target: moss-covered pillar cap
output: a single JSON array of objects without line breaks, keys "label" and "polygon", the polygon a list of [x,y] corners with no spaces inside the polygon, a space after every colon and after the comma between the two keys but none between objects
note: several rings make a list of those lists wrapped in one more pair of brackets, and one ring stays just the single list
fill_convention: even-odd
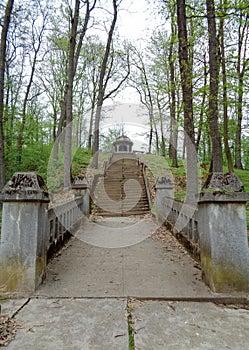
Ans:
[{"label": "moss-covered pillar cap", "polygon": [[155,188],[156,190],[161,189],[172,189],[174,188],[174,184],[171,178],[164,176],[160,176],[162,177],[158,177],[157,182],[155,186]]},{"label": "moss-covered pillar cap", "polygon": [[235,173],[214,172],[210,174],[201,190],[199,197],[199,203],[210,202],[245,202],[249,201],[249,194],[244,191],[243,185],[241,181]]},{"label": "moss-covered pillar cap", "polygon": [[42,177],[34,172],[16,172],[4,187],[0,193],[0,201],[5,202],[15,202],[19,201],[28,202],[49,202],[49,195],[48,190]]},{"label": "moss-covered pillar cap", "polygon": [[76,177],[75,177],[73,182],[72,185],[72,189],[88,189],[90,186],[87,180],[84,176],[80,176],[80,175]]}]

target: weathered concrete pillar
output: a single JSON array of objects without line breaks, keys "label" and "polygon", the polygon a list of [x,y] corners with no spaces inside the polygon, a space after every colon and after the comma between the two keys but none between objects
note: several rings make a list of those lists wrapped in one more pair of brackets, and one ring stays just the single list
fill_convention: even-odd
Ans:
[{"label": "weathered concrete pillar", "polygon": [[166,220],[171,210],[174,196],[174,185],[171,179],[167,177],[159,177],[158,179],[155,187],[156,191],[156,196],[155,200],[156,212],[157,219],[159,223],[164,223]]},{"label": "weathered concrete pillar", "polygon": [[245,193],[242,184],[235,174],[213,173],[209,178],[204,186],[200,195],[198,206],[198,222],[200,237],[201,263],[204,280],[214,292],[249,291],[249,253],[247,232],[246,219],[246,203],[249,199],[249,193]]},{"label": "weathered concrete pillar", "polygon": [[8,292],[33,292],[41,282],[45,273],[47,250],[47,211],[49,198],[46,186],[41,176],[31,172],[32,173],[15,173],[12,178],[3,189],[1,193],[1,201],[3,202],[2,225],[0,248],[0,290]]},{"label": "weathered concrete pillar", "polygon": [[75,196],[83,196],[83,205],[82,212],[84,216],[89,216],[90,212],[90,187],[85,177],[76,177],[73,183],[72,188],[75,193]]}]

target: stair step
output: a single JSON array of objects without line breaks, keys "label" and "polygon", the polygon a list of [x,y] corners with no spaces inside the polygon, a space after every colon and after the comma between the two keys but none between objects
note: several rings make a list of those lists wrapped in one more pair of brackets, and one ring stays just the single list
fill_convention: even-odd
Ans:
[{"label": "stair step", "polygon": [[151,211],[144,212],[146,211],[133,211],[131,212],[119,213],[105,212],[99,213],[95,213],[93,214],[105,217],[119,217],[140,215],[144,215],[149,213]]},{"label": "stair step", "polygon": [[[119,216],[142,215],[151,211],[150,210],[143,175],[141,170],[141,166],[134,154],[113,154],[111,158],[111,162],[107,168],[104,178],[100,178],[101,186],[96,186],[94,193],[96,200],[94,212],[96,215],[107,216]],[[124,187],[129,180],[134,180],[135,184],[131,182],[127,184],[128,188],[124,192]],[[138,184],[139,186],[139,199],[138,196]],[[111,200],[109,202],[107,197]]]}]

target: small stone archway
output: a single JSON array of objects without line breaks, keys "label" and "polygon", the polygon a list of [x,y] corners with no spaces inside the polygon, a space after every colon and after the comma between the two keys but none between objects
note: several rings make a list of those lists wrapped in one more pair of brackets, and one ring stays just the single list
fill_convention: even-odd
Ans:
[{"label": "small stone archway", "polygon": [[114,152],[117,153],[132,153],[132,149],[133,143],[130,139],[129,137],[122,135],[116,139],[113,144],[114,148]]}]

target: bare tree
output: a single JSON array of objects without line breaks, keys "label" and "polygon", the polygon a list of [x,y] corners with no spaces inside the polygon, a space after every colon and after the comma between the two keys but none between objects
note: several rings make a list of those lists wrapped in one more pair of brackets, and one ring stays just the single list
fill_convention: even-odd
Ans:
[{"label": "bare tree", "polygon": [[[31,88],[33,84],[39,55],[42,45],[44,37],[45,30],[47,22],[47,13],[44,13],[42,8],[40,8],[42,15],[42,21],[40,26],[40,18],[39,14],[36,16],[32,17],[31,22],[31,46],[30,48],[31,50],[29,54],[30,73],[27,85],[25,90],[23,103],[21,115],[21,122],[19,131],[18,135],[17,152],[17,163],[20,164],[22,159],[22,154],[24,138],[24,131],[26,126],[27,110],[28,102],[30,98]],[[41,5],[38,3],[39,7]]]},{"label": "bare tree", "polygon": [[231,153],[229,145],[228,130],[228,123],[229,119],[228,114],[228,104],[227,81],[227,73],[226,64],[225,39],[224,27],[225,17],[225,10],[227,7],[227,2],[228,1],[224,0],[224,2],[221,0],[220,5],[224,8],[223,13],[224,14],[220,17],[219,30],[220,50],[222,73],[222,80],[223,84],[222,89],[223,100],[222,98],[223,112],[223,131],[224,135],[223,137],[224,143],[224,147],[227,159],[228,166],[228,170],[229,172],[233,172],[233,168],[232,159]]},{"label": "bare tree", "polygon": [[94,1],[92,6],[90,6],[90,1],[85,1],[86,9],[85,16],[83,25],[80,32],[78,43],[76,43],[76,40],[78,32],[78,28],[80,12],[80,0],[75,0],[74,13],[70,7],[71,31],[69,45],[69,56],[68,63],[67,82],[66,86],[60,123],[62,127],[64,119],[66,121],[65,142],[64,165],[64,188],[66,189],[70,187],[71,183],[71,164],[72,130],[72,115],[73,93],[73,85],[77,67],[80,54],[84,37],[86,33],[89,21],[91,11],[95,8],[96,0]]},{"label": "bare tree", "polygon": [[208,24],[209,46],[209,64],[210,80],[209,103],[208,118],[210,130],[210,134],[212,143],[212,161],[211,170],[214,172],[222,172],[222,163],[223,165],[222,156],[222,150],[221,139],[218,122],[218,84],[219,82],[218,77],[219,73],[218,56],[218,40],[216,30],[215,9],[214,0],[206,0],[207,16]]},{"label": "bare tree", "polygon": [[175,22],[174,17],[175,17],[175,13],[171,11],[171,36],[170,41],[169,54],[168,58],[170,70],[170,133],[169,152],[169,156],[172,160],[172,164],[174,167],[178,167],[177,150],[177,144],[178,130],[176,118],[176,96],[175,67],[173,51],[174,47],[174,43],[176,34]]},{"label": "bare tree", "polygon": [[245,14],[242,8],[239,11],[239,16],[238,39],[238,48],[236,69],[238,81],[238,87],[237,100],[238,98],[237,107],[237,114],[235,152],[235,168],[239,169],[243,169],[241,149],[242,130],[243,110],[243,100],[245,80],[245,75],[249,60],[247,56],[248,54],[247,50],[248,46],[249,31],[248,26],[248,22],[249,16],[247,11]]},{"label": "bare tree", "polygon": [[197,134],[196,141],[196,148],[198,152],[201,140],[201,138],[203,133],[204,117],[205,109],[207,90],[207,80],[208,74],[207,70],[206,53],[204,53],[203,58],[203,76],[204,80],[203,85],[203,89],[201,101],[199,118]]},{"label": "bare tree", "polygon": [[[75,0],[74,10],[69,6],[70,28],[69,50],[68,55],[67,77],[64,88],[63,97],[61,104],[61,111],[58,126],[57,132],[57,136],[60,135],[65,125],[69,125],[72,120],[72,106],[71,101],[72,101],[73,88],[73,84],[83,43],[88,28],[91,12],[94,10],[97,0],[92,0],[94,1],[87,0],[83,2],[85,6],[85,14],[84,18],[83,23],[79,30],[80,8],[81,0]],[[71,162],[71,156],[72,155],[66,154],[65,156],[67,164],[65,167],[65,173],[64,180],[66,180],[66,188],[69,184],[70,174],[70,166],[67,162]],[[57,159],[58,155],[58,145],[56,142],[54,149],[54,158]],[[65,152],[69,152],[68,148]],[[70,154],[71,154],[71,146],[70,148]],[[70,106],[68,106],[68,103],[71,104]],[[69,89],[72,90],[70,93]]]},{"label": "bare tree", "polygon": [[[150,69],[146,66],[144,57],[142,52],[141,52],[135,47],[133,47],[133,65],[136,69],[138,73],[137,76],[135,73],[130,79],[130,85],[135,88],[138,93],[140,98],[140,102],[145,106],[148,112],[149,120],[149,138],[148,153],[151,153],[152,149],[153,133],[155,133],[158,140],[157,131],[155,125],[155,113],[154,98],[151,86],[151,83],[148,74]],[[158,141],[157,143],[157,151],[158,149]]]},{"label": "bare tree", "polygon": [[105,89],[104,80],[107,68],[108,60],[109,55],[115,27],[117,19],[117,10],[118,6],[116,0],[113,0],[113,18],[109,32],[106,46],[101,68],[98,86],[98,88],[97,105],[95,117],[94,134],[94,139],[92,152],[95,157],[94,158],[94,162],[93,166],[97,168],[98,164],[98,160],[97,153],[99,149],[99,132],[101,113],[104,97]]},{"label": "bare tree", "polygon": [[117,0],[113,0],[113,17],[111,25],[109,30],[108,35],[107,41],[103,58],[101,66],[98,87],[97,104],[96,108],[94,128],[94,138],[92,152],[94,156],[93,162],[92,166],[97,168],[98,164],[99,137],[99,133],[101,114],[103,104],[104,100],[108,98],[112,95],[119,90],[128,77],[130,73],[129,62],[129,54],[127,60],[128,70],[127,68],[127,73],[114,88],[110,92],[106,93],[107,86],[109,81],[111,77],[111,73],[113,62],[113,58],[111,55],[111,61],[109,69],[108,66],[108,59],[110,58],[111,46],[112,45],[114,32],[117,20],[119,2]]},{"label": "bare tree", "polygon": [[0,51],[0,190],[5,184],[5,162],[4,145],[3,122],[4,100],[4,79],[5,73],[6,51],[6,44],[7,38],[10,22],[12,10],[13,8],[14,0],[8,0],[5,10],[3,25],[1,34]]},{"label": "bare tree", "polygon": [[186,7],[185,0],[177,0],[177,17],[178,35],[179,61],[181,80],[183,102],[184,116],[184,121],[185,141],[187,157],[187,189],[186,202],[192,203],[196,201],[195,196],[198,190],[197,186],[198,182],[197,175],[197,157],[195,145],[194,124],[193,118],[192,89],[192,82],[191,65],[189,61],[188,46],[188,39],[186,13]]}]

